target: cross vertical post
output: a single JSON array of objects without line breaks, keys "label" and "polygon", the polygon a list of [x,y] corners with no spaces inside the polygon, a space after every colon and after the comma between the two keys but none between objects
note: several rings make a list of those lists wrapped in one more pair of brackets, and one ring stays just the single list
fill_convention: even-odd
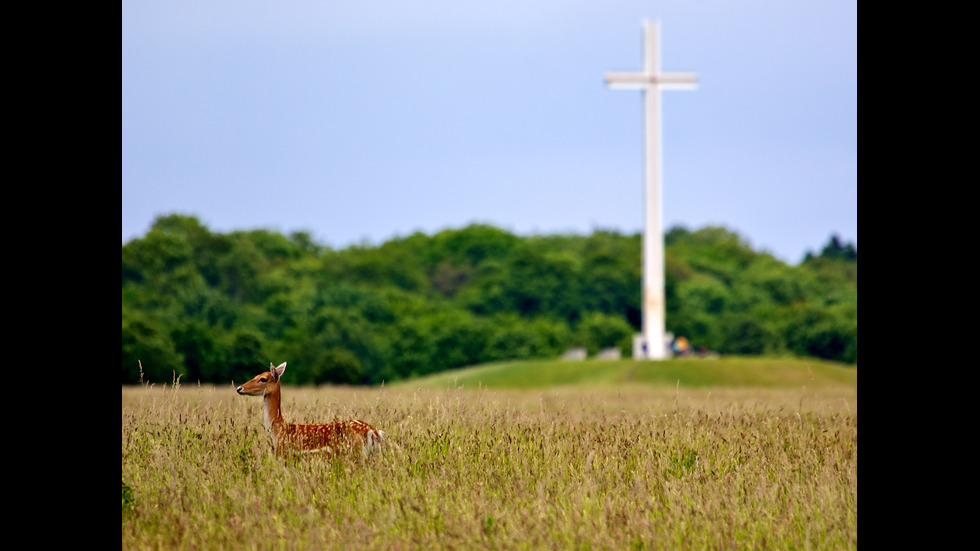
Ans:
[{"label": "cross vertical post", "polygon": [[644,23],[644,70],[638,73],[607,73],[605,81],[611,88],[630,89],[641,89],[644,93],[644,123],[645,185],[644,210],[642,308],[641,346],[634,346],[634,358],[660,360],[669,357],[669,345],[666,341],[665,324],[665,299],[664,246],[662,222],[662,196],[661,185],[662,177],[661,110],[660,91],[668,89],[695,89],[697,84],[697,76],[693,73],[660,73],[659,24],[654,20]]}]

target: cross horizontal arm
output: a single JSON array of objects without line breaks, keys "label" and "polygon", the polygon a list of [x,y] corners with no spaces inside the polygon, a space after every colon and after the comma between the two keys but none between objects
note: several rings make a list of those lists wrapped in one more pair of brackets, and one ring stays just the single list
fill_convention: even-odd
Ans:
[{"label": "cross horizontal arm", "polygon": [[607,73],[605,80],[609,87],[635,89],[654,86],[664,89],[693,89],[697,87],[698,80],[696,73],[668,73],[651,75],[643,73]]}]

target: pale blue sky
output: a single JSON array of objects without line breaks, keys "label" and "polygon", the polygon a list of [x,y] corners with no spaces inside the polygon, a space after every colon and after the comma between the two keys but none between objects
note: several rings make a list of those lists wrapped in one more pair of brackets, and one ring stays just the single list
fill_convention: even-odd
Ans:
[{"label": "pale blue sky", "polygon": [[122,7],[122,241],[143,235],[157,215],[176,212],[195,215],[214,232],[261,228],[284,232],[309,231],[316,241],[333,248],[484,222],[524,235],[614,229],[628,234],[642,230],[642,93],[608,89],[602,80],[606,72],[639,70],[642,65],[642,20],[660,20],[663,71],[698,73],[699,89],[663,93],[664,227],[723,225],[787,262],[797,263],[807,250],[820,250],[832,233],[857,244],[857,1],[674,0],[668,1],[501,0],[404,2],[123,0]]}]

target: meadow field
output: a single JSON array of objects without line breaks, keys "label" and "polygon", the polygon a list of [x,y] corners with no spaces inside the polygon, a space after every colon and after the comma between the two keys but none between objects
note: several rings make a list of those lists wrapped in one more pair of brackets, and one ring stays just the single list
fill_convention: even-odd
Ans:
[{"label": "meadow field", "polygon": [[357,417],[387,432],[389,445],[363,462],[275,457],[264,428],[261,399],[236,395],[233,386],[202,386],[184,381],[122,388],[122,549],[857,549],[857,367],[797,360],[716,360],[655,362],[533,362],[498,364],[382,387],[283,388],[283,414],[289,422],[323,422]]}]

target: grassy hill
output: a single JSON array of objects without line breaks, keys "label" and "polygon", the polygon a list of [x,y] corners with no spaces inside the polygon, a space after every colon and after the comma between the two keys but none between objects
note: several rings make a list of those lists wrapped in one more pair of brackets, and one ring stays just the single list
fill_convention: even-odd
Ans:
[{"label": "grassy hill", "polygon": [[573,386],[596,387],[608,387],[642,385],[694,388],[724,387],[789,388],[813,388],[839,386],[857,388],[857,367],[814,359],[733,357],[729,358],[676,358],[658,362],[626,360],[593,360],[576,361],[548,360],[501,362],[448,371],[421,378],[395,383],[393,387],[436,388],[450,387],[504,389],[529,389]]},{"label": "grassy hill", "polygon": [[122,387],[122,549],[221,549],[301,547],[327,551],[351,549],[700,549],[729,548],[857,550],[857,464],[858,446],[856,368],[813,360],[724,358],[714,360],[534,362],[512,362],[471,368],[381,388],[357,386],[292,387],[284,390],[287,420],[301,423],[360,418],[384,430],[391,446],[357,464],[316,455],[276,457],[264,428],[261,399],[239,397],[231,385],[131,386]]}]

